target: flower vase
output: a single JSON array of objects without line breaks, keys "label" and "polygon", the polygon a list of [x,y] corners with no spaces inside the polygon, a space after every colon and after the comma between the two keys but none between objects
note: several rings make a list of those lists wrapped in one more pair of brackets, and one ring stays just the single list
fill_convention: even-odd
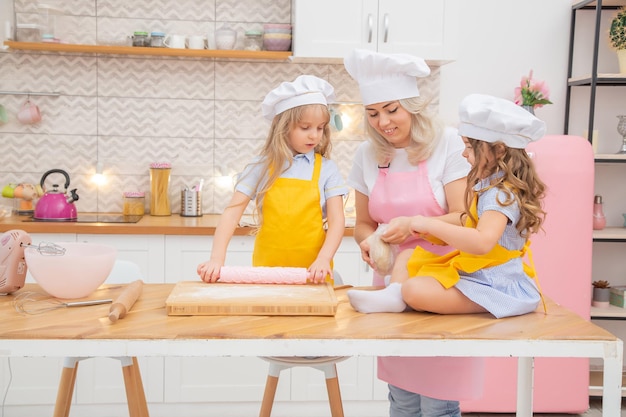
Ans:
[{"label": "flower vase", "polygon": [[530,105],[522,105],[521,107],[523,108],[532,114],[535,115],[534,108],[534,106]]},{"label": "flower vase", "polygon": [[597,288],[593,288],[592,302],[592,306],[602,308],[606,308],[610,305],[609,299],[610,301],[610,288]]}]

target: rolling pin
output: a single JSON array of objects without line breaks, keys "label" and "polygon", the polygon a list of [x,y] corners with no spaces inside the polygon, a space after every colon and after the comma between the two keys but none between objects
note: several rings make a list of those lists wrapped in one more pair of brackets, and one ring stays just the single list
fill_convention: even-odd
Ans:
[{"label": "rolling pin", "polygon": [[266,284],[307,284],[308,273],[306,268],[288,267],[257,267],[235,266],[221,266],[219,282],[224,283],[243,283]]},{"label": "rolling pin", "polygon": [[142,280],[136,280],[129,284],[113,302],[110,308],[110,311],[108,317],[111,322],[116,322],[118,319],[123,318],[132,307],[142,292],[143,282]]}]

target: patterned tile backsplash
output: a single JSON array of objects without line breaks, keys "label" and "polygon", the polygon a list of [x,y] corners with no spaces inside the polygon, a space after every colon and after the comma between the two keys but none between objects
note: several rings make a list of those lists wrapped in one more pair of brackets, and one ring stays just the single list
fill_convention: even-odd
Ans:
[{"label": "patterned tile backsplash", "polygon": [[[349,172],[354,151],[363,139],[363,112],[357,86],[340,64],[324,64],[193,58],[125,56],[17,51],[0,51],[0,92],[34,92],[32,96],[1,94],[0,102],[8,111],[9,121],[0,127],[0,187],[12,183],[38,183],[46,170],[57,168],[67,171],[80,197],[76,204],[80,212],[121,212],[123,191],[149,191],[149,163],[168,160],[173,165],[170,189],[173,213],[180,213],[180,189],[204,179],[203,213],[221,213],[229,201],[234,177],[261,148],[270,125],[261,115],[260,104],[265,94],[280,83],[306,73],[326,79],[335,87],[341,113],[352,121],[340,131],[334,131],[333,156],[345,177]],[[65,42],[87,44],[124,42],[134,30],[159,30],[171,33],[211,35],[215,28],[225,23],[237,30],[241,40],[245,30],[262,27],[263,23],[291,23],[291,5],[289,0],[117,0],[64,0],[53,4],[62,11],[56,18],[57,35]],[[26,100],[34,101],[41,109],[43,121],[33,125],[22,125],[16,118],[17,111]],[[39,18],[36,0],[13,0],[18,23],[30,23]],[[421,93],[439,97],[439,68],[434,67],[430,78],[420,82]],[[99,186],[90,181],[98,162],[102,163],[108,182]],[[59,92],[60,96],[37,96],[35,92]],[[0,206],[13,206],[13,201],[2,197]]]}]

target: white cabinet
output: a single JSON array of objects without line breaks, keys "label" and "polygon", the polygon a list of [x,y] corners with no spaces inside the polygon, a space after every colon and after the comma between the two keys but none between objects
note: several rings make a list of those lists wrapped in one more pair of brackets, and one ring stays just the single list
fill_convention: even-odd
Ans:
[{"label": "white cabinet", "polygon": [[344,0],[340,1],[326,0],[311,1],[307,0],[293,0],[293,47],[294,57],[342,58],[353,48],[369,49],[387,53],[407,53],[423,57],[428,60],[451,60],[456,58],[458,41],[458,0]]},{"label": "white cabinet", "polygon": [[371,286],[373,279],[373,270],[362,260],[360,248],[353,237],[344,237],[338,250],[334,258],[334,269],[341,277],[344,284],[356,286]]}]

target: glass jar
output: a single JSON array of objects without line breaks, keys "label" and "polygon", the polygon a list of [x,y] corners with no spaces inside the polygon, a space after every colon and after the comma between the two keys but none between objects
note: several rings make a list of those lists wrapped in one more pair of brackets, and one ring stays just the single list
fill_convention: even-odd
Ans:
[{"label": "glass jar", "polygon": [[160,32],[152,31],[150,37],[150,46],[153,47],[164,47],[164,46],[163,42],[165,38],[165,34],[164,32]]},{"label": "glass jar", "polygon": [[145,215],[145,192],[134,191],[136,192],[124,192],[123,195],[124,198],[123,203],[123,216],[138,215]]},{"label": "glass jar", "polygon": [[171,164],[167,163],[152,163],[150,166],[150,180],[151,186],[150,209],[150,214],[154,216],[167,216],[171,215],[171,210],[169,194],[169,189],[171,168]]},{"label": "glass jar", "polygon": [[143,31],[137,31],[133,33],[132,42],[132,46],[142,47],[149,46],[149,42],[148,33]]},{"label": "glass jar", "polygon": [[260,51],[262,48],[263,39],[262,36],[262,32],[257,30],[251,30],[245,32],[244,50],[255,51]]}]

